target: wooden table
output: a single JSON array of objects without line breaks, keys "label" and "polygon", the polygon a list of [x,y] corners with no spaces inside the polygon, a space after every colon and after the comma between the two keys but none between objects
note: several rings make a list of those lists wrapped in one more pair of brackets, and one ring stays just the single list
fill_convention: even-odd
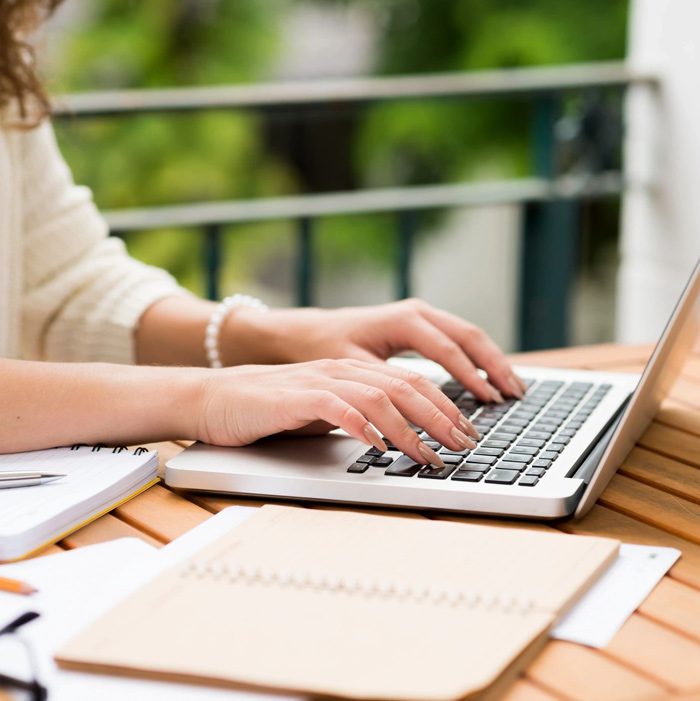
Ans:
[{"label": "wooden table", "polygon": [[[556,527],[567,532],[616,537],[625,542],[676,547],[684,555],[603,651],[552,640],[507,695],[508,701],[598,700],[683,698],[700,700],[700,672],[700,357],[692,361],[670,397],[592,510],[582,521],[558,523]],[[50,553],[125,536],[135,536],[157,546],[167,543],[226,507],[235,504],[259,505],[263,502],[248,499],[180,494],[158,485],[45,551]],[[651,348],[605,345],[515,356],[514,360],[521,363],[625,371],[641,371]],[[183,448],[177,443],[158,444],[162,461]],[[441,518],[433,513],[414,517]],[[530,525],[536,528],[551,528],[544,525]]]}]

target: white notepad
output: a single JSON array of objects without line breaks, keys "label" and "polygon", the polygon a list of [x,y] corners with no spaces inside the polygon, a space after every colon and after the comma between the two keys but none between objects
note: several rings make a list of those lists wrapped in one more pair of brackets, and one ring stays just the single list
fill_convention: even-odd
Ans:
[{"label": "white notepad", "polygon": [[0,471],[31,470],[64,473],[67,477],[40,485],[0,490],[0,562],[22,558],[62,538],[132,497],[157,481],[157,453],[139,449],[133,453],[123,449],[75,446],[38,451],[0,455]]}]

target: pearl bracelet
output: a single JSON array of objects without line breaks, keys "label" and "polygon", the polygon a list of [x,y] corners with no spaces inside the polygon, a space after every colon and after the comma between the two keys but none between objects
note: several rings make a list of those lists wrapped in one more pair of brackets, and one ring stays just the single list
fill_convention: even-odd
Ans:
[{"label": "pearl bracelet", "polygon": [[247,307],[263,311],[268,310],[268,306],[264,304],[261,300],[251,296],[243,294],[234,294],[223,299],[217,306],[210,318],[205,333],[204,346],[207,359],[210,367],[216,369],[222,368],[222,364],[219,352],[219,336],[222,323],[230,311],[237,307]]}]

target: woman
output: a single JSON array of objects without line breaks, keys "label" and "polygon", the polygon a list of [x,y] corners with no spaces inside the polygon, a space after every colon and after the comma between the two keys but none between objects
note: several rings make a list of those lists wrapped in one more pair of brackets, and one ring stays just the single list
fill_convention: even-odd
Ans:
[{"label": "woman", "polygon": [[[439,456],[418,440],[405,419],[424,427],[436,440],[454,449],[474,446],[475,429],[436,387],[418,375],[386,365],[384,359],[409,347],[436,361],[484,401],[502,401],[502,395],[522,396],[523,386],[496,345],[479,328],[416,299],[368,308],[265,311],[238,295],[221,306],[197,298],[180,288],[168,274],[130,259],[119,240],[111,238],[86,189],[75,186],[58,150],[47,117],[49,107],[34,70],[32,52],[24,38],[62,0],[0,0],[0,388],[0,452],[22,451],[78,442],[136,443],[181,437],[235,447],[284,430],[323,431],[338,425],[363,442],[384,449],[380,432],[416,461],[441,465]],[[476,373],[477,366],[487,371],[488,381]]]}]

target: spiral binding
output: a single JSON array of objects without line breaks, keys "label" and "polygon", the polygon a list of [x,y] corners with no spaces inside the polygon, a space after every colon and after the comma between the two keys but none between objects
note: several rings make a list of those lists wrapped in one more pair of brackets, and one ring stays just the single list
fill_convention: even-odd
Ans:
[{"label": "spiral binding", "polygon": [[131,452],[127,446],[107,446],[103,444],[90,445],[88,444],[73,444],[69,449],[73,451],[77,451],[85,448],[89,448],[91,452],[99,452],[102,450],[110,451],[114,454],[125,452],[130,452],[134,455],[140,455],[150,451],[144,447],[137,447]]},{"label": "spiral binding", "polygon": [[395,599],[417,603],[427,603],[435,605],[463,606],[472,609],[499,610],[505,613],[519,613],[524,615],[537,610],[535,602],[530,598],[512,597],[502,599],[499,595],[480,592],[457,591],[443,586],[431,584],[416,586],[384,580],[364,581],[358,578],[347,578],[320,572],[304,572],[292,570],[280,570],[254,565],[216,561],[210,562],[189,561],[179,572],[184,579],[208,579],[235,584],[273,586],[372,598]]}]

